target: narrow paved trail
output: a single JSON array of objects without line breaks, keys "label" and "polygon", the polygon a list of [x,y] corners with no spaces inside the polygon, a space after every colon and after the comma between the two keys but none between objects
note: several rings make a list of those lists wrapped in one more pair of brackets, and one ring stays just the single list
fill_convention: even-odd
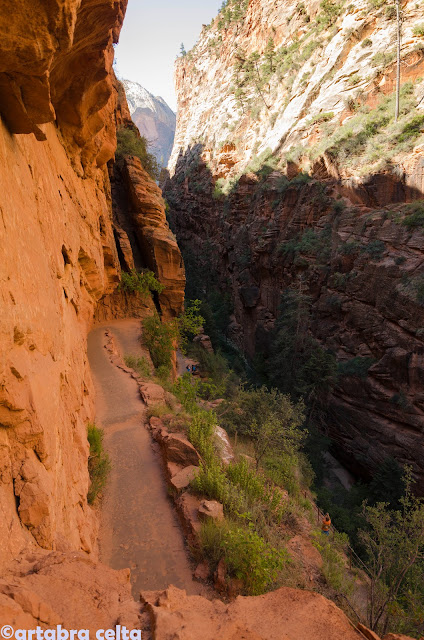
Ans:
[{"label": "narrow paved trail", "polygon": [[101,560],[114,569],[131,568],[133,594],[138,599],[140,590],[165,589],[170,584],[183,588],[190,594],[203,593],[204,587],[194,581],[185,543],[174,509],[168,496],[159,455],[148,431],[144,425],[146,408],[141,399],[137,383],[130,376],[111,363],[104,345],[106,328],[111,331],[122,354],[142,355],[139,339],[140,331],[140,321],[129,319],[102,324],[91,331],[88,340],[88,355],[96,391],[96,421],[105,431],[105,447],[112,460],[112,469],[103,500],[100,534],[100,550]]}]

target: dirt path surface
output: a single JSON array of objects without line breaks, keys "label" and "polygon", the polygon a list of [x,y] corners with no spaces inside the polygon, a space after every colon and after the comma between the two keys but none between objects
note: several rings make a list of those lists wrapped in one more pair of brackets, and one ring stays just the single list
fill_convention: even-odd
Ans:
[{"label": "dirt path surface", "polygon": [[106,328],[111,331],[122,354],[143,355],[139,343],[140,321],[130,319],[110,322],[97,327],[90,333],[88,340],[88,354],[96,391],[96,423],[105,430],[105,446],[111,457],[113,466],[102,505],[102,518],[100,534],[100,548],[101,560],[114,569],[131,568],[133,595],[138,599],[140,589],[153,590],[167,588],[170,583],[184,589],[191,594],[204,594],[204,588],[192,579],[192,572],[184,539],[175,513],[168,496],[159,456],[144,423],[146,408],[140,397],[137,383],[127,374],[112,364],[104,347]]}]

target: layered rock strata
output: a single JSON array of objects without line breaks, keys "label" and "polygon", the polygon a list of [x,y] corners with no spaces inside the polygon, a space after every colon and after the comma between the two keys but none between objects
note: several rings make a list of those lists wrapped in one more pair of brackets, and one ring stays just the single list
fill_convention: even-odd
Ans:
[{"label": "layered rock strata", "polygon": [[[424,68],[422,44],[416,33],[417,8],[411,1],[403,4],[401,77],[412,97],[410,116],[418,126],[411,143],[397,147],[404,125],[395,133],[378,138],[378,153],[372,154],[366,140],[373,136],[378,116],[390,121],[392,107],[375,108],[393,91],[395,67],[392,51],[395,24],[388,11],[364,2],[336,5],[331,17],[327,10],[331,3],[252,0],[246,6],[233,1],[209,26],[204,28],[194,49],[176,62],[176,81],[179,103],[176,139],[170,163],[171,177],[164,188],[177,237],[199,291],[229,293],[235,310],[226,337],[250,357],[268,355],[282,293],[290,287],[312,298],[311,333],[342,362],[368,358],[368,372],[340,377],[328,401],[329,414],[325,426],[346,463],[357,473],[369,478],[385,458],[393,455],[400,464],[411,464],[420,492],[424,492],[423,432],[424,428],[424,346],[422,333],[424,265],[423,261],[424,239],[420,225],[407,224],[408,203],[424,198],[423,93],[422,73]],[[339,152],[344,139],[336,133],[353,121],[350,151]],[[374,118],[365,133],[359,124],[360,118]],[[364,152],[361,157],[355,144],[357,137]],[[271,37],[275,48],[266,50]],[[267,72],[268,84],[260,81]]]}]

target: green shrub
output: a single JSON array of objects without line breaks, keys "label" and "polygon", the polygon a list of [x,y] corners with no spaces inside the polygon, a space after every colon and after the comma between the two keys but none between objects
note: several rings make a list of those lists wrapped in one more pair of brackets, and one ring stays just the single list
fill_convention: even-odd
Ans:
[{"label": "green shrub", "polygon": [[208,460],[208,463],[201,463],[198,473],[191,483],[191,486],[194,491],[211,499],[216,500],[224,504],[227,503],[229,490],[228,480],[220,462],[216,459]]},{"label": "green shrub", "polygon": [[323,574],[327,582],[337,593],[341,593],[345,595],[351,594],[354,589],[354,579],[350,577],[346,569],[346,559],[345,550],[348,543],[348,535],[337,533],[334,539],[330,541],[324,536],[318,534],[313,543],[320,553],[323,560]]},{"label": "green shrub", "polygon": [[136,356],[130,355],[124,355],[124,361],[126,366],[136,371],[140,375],[147,378],[151,376],[151,367],[147,359],[144,357],[137,358]]},{"label": "green shrub", "polygon": [[193,416],[188,428],[188,436],[190,441],[198,451],[205,462],[208,463],[213,461],[214,453],[213,438],[217,421],[215,414],[213,412],[199,409]]},{"label": "green shrub", "polygon": [[361,76],[357,73],[354,73],[348,80],[348,85],[350,86],[354,86],[360,83],[362,80]]},{"label": "green shrub", "polygon": [[105,485],[111,469],[111,464],[109,456],[104,450],[103,443],[103,431],[97,427],[94,423],[89,423],[87,429],[87,436],[90,448],[88,463],[88,468],[90,479],[90,486],[88,491],[87,498],[89,504],[94,504],[100,495]]},{"label": "green shrub", "polygon": [[147,149],[148,145],[147,140],[136,131],[131,128],[122,128],[117,131],[117,138],[116,161],[118,166],[122,166],[126,156],[135,156],[139,158],[144,168],[154,180],[159,180],[160,168],[156,159],[153,155],[149,153]]},{"label": "green shrub", "polygon": [[424,36],[424,23],[420,23],[422,24],[416,25],[413,29],[413,35],[416,36],[420,37]]},{"label": "green shrub", "polygon": [[201,541],[204,552],[215,564],[223,557],[230,575],[242,580],[249,595],[259,595],[272,588],[284,566],[289,560],[287,552],[273,547],[254,531],[232,523],[227,523],[220,525],[213,522],[203,523],[201,534]]},{"label": "green shrub", "polygon": [[417,138],[424,129],[424,115],[417,115],[412,118],[410,122],[406,123],[403,127],[398,137],[398,141],[401,142]]},{"label": "green shrub", "polygon": [[343,199],[341,199],[333,202],[333,207],[332,205],[333,211],[337,214],[338,214],[342,213],[345,209],[346,208],[346,204]]},{"label": "green shrub", "polygon": [[258,474],[244,457],[238,462],[229,463],[231,464],[227,467],[227,475],[232,484],[238,486],[246,495],[251,501],[260,500],[264,497],[266,490],[265,481],[262,475]]},{"label": "green shrub", "polygon": [[356,357],[346,361],[339,362],[337,368],[337,372],[340,377],[348,376],[353,377],[357,377],[363,379],[365,379],[368,373],[369,368],[373,365],[375,361],[374,358],[368,357]]},{"label": "green shrub", "polygon": [[136,292],[145,298],[152,292],[162,293],[165,287],[157,279],[152,271],[146,270],[139,272],[135,269],[133,269],[129,272],[121,272],[121,279],[120,288],[125,291],[132,292]]},{"label": "green shrub", "polygon": [[164,380],[168,377],[171,367],[172,354],[177,344],[183,350],[189,336],[197,333],[200,329],[204,321],[203,317],[198,314],[200,301],[194,300],[189,303],[185,312],[179,317],[164,323],[157,313],[147,317],[143,321],[143,339],[144,343],[149,350],[152,360],[157,372],[160,370],[160,375]]},{"label": "green shrub", "polygon": [[402,220],[402,224],[410,229],[423,228],[424,226],[424,200],[420,200],[411,203],[407,205],[404,209],[407,214],[405,218]]},{"label": "green shrub", "polygon": [[364,48],[371,46],[372,46],[372,40],[368,38],[367,38],[363,40],[361,44],[361,47]]},{"label": "green shrub", "polygon": [[371,62],[372,66],[386,66],[392,62],[396,57],[396,53],[395,49],[390,51],[386,51],[378,52],[371,57]]},{"label": "green shrub", "polygon": [[377,239],[370,242],[365,246],[362,247],[361,250],[362,253],[367,253],[372,259],[377,260],[381,259],[386,249],[385,244],[383,241]]},{"label": "green shrub", "polygon": [[325,112],[317,115],[311,118],[307,121],[306,120],[305,126],[310,126],[319,123],[323,123],[331,120],[334,116],[334,112]]},{"label": "green shrub", "polygon": [[151,316],[149,316],[143,320],[143,342],[149,350],[155,368],[164,367],[170,371],[172,355],[174,348],[174,343],[177,337],[174,323],[166,323],[162,322],[158,314],[156,313]]}]

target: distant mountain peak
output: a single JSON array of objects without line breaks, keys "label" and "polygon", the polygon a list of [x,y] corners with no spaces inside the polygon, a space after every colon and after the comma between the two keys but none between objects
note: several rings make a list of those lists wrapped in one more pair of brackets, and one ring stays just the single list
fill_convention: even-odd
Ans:
[{"label": "distant mountain peak", "polygon": [[155,96],[138,83],[133,81],[122,79],[122,83],[124,87],[131,116],[134,122],[137,126],[141,134],[146,137],[150,144],[150,150],[156,157],[162,166],[166,167],[169,159],[173,144],[176,126],[176,115],[163,98],[159,96]]}]

